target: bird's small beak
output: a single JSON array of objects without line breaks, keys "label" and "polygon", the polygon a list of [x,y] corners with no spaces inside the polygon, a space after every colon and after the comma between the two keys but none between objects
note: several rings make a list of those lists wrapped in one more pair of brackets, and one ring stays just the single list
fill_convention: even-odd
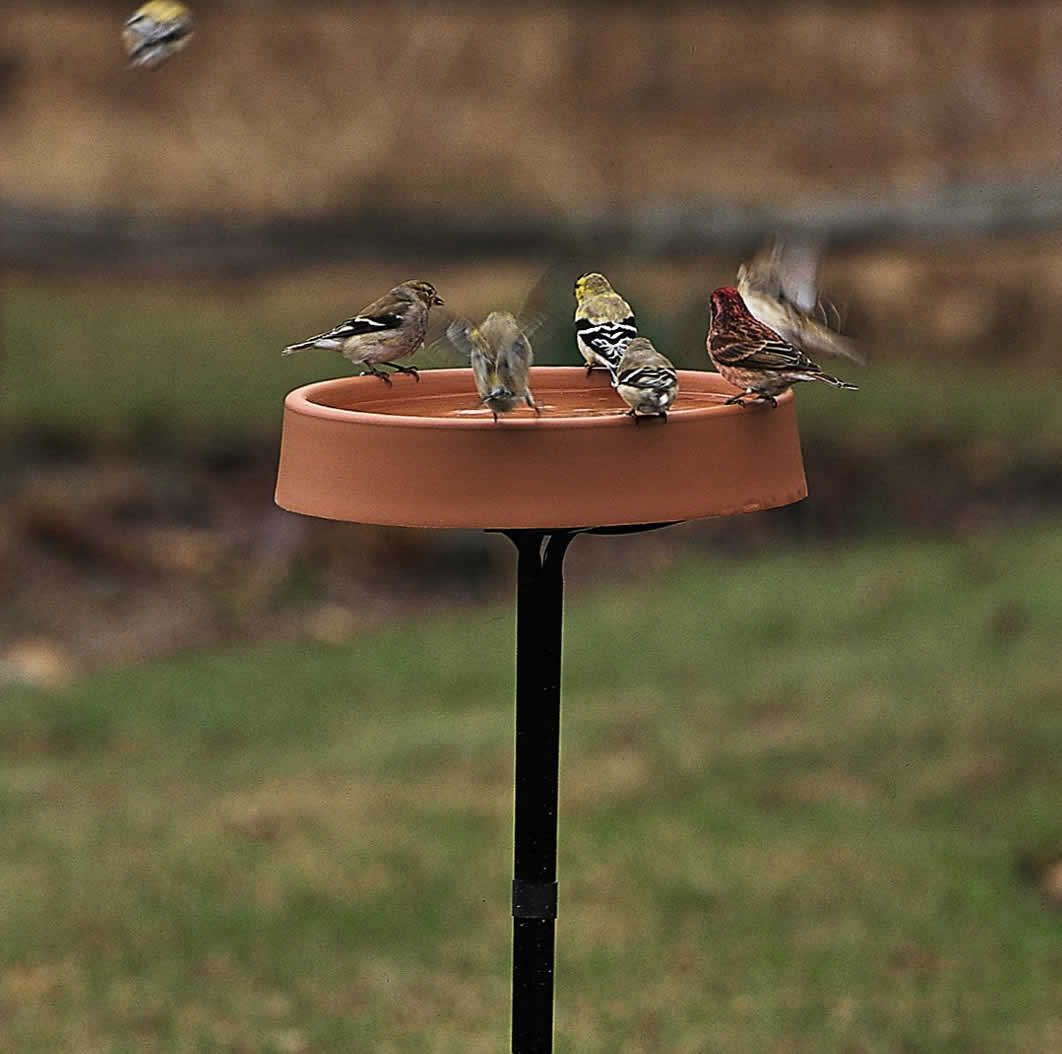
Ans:
[{"label": "bird's small beak", "polygon": [[435,294],[432,301],[434,305],[440,306],[444,305],[444,300],[437,294]]}]

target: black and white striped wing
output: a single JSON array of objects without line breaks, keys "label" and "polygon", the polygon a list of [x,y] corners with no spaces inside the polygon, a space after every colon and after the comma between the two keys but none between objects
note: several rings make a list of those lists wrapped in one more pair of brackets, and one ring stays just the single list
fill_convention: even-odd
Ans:
[{"label": "black and white striped wing", "polygon": [[675,370],[666,367],[656,366],[640,366],[621,371],[617,376],[615,384],[650,391],[658,391],[665,392],[675,385],[677,378]]},{"label": "black and white striped wing", "polygon": [[385,314],[359,315],[346,320],[326,334],[322,334],[319,339],[333,339],[341,342],[353,336],[374,332],[379,332],[396,329],[401,325],[402,319],[401,315],[390,313]]},{"label": "black and white striped wing", "polygon": [[594,322],[585,318],[576,320],[576,333],[580,348],[586,358],[597,360],[614,372],[618,367],[628,342],[639,334],[633,314],[618,322],[610,321]]},{"label": "black and white striped wing", "polygon": [[359,315],[346,320],[330,330],[314,336],[303,342],[291,345],[285,349],[285,354],[309,348],[318,348],[330,350],[339,350],[350,337],[374,332],[385,333],[396,330],[402,324],[402,317],[397,314]]}]

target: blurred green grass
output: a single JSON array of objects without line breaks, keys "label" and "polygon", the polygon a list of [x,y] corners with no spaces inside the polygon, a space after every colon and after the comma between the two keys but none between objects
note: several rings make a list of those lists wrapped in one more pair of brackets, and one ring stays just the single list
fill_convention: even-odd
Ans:
[{"label": "blurred green grass", "polygon": [[[558,949],[557,1050],[563,1054],[678,1052],[1049,1052],[1062,1044],[1062,919],[1018,873],[1019,858],[1062,849],[1057,793],[1062,779],[1062,653],[1062,531],[965,535],[951,542],[777,551],[752,561],[689,560],[635,587],[580,591],[570,599],[566,633]],[[510,611],[419,619],[341,647],[270,645],[181,657],[92,677],[56,694],[11,690],[0,713],[0,1005],[5,1049],[21,1051],[496,1052],[507,1048],[513,636]]]},{"label": "blurred green grass", "polygon": [[[279,349],[311,328],[339,321],[323,308],[263,293],[128,284],[109,290],[93,284],[19,282],[6,289],[5,390],[0,408],[8,434],[54,433],[96,443],[116,443],[175,451],[227,444],[276,444],[284,394],[299,384],[355,371],[334,354],[318,351],[283,360]],[[1055,408],[1062,397],[1062,373],[1024,362],[942,359],[930,349],[905,347],[888,350],[866,370],[841,360],[830,365],[862,388],[858,395],[805,385],[799,395],[804,437],[886,454],[903,449],[918,437],[939,438],[955,446],[966,446],[995,467],[1062,453]],[[707,318],[699,300],[672,318],[642,312],[643,327],[685,369],[708,368],[702,342]],[[570,330],[570,289],[565,281],[548,307],[549,319],[534,341],[539,363],[577,363]],[[443,347],[421,351],[416,360],[423,367],[460,365],[457,356]]]}]

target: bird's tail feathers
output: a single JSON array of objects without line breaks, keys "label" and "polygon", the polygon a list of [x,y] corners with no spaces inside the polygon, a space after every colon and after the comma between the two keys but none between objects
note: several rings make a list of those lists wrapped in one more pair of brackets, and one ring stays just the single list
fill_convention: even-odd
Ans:
[{"label": "bird's tail feathers", "polygon": [[820,373],[815,375],[817,379],[839,389],[858,390],[858,386],[843,381],[838,378],[828,374]]},{"label": "bird's tail feathers", "polygon": [[297,344],[290,345],[283,350],[282,354],[287,355],[294,354],[301,351],[311,349],[338,350],[342,349],[344,342],[340,340],[328,339],[322,336],[318,336]]}]

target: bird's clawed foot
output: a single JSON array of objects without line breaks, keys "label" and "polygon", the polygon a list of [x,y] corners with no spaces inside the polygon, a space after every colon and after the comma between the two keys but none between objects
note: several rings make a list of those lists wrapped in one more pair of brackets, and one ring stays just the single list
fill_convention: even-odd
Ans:
[{"label": "bird's clawed foot", "polygon": [[772,395],[761,393],[744,392],[729,398],[725,401],[724,405],[738,405],[743,406],[750,405],[744,401],[751,396],[759,404],[768,404],[772,407],[777,408],[777,399]]},{"label": "bird's clawed foot", "polygon": [[395,371],[410,375],[419,383],[419,374],[417,368],[410,366],[405,366],[394,362],[388,363]]},{"label": "bird's clawed foot", "polygon": [[363,364],[364,368],[364,375],[368,374],[379,378],[384,381],[387,386],[390,387],[392,383],[388,374],[368,364]]}]

